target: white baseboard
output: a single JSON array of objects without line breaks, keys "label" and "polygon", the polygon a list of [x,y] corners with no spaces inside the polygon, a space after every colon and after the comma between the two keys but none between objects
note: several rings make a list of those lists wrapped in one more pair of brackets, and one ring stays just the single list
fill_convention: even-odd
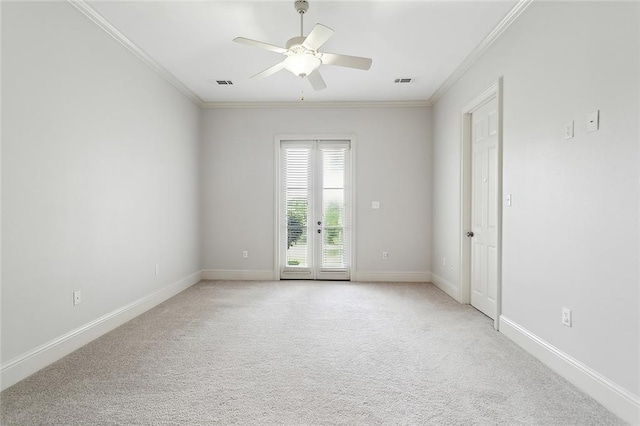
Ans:
[{"label": "white baseboard", "polygon": [[188,288],[201,280],[201,270],[170,285],[107,314],[38,347],[9,361],[0,368],[0,387],[2,391],[18,382],[112,330]]},{"label": "white baseboard", "polygon": [[352,281],[363,282],[429,282],[431,277],[430,272],[418,271],[405,272],[389,271],[358,271],[352,273]]},{"label": "white baseboard", "polygon": [[270,281],[276,279],[273,270],[202,270],[202,279],[211,280],[247,280]]},{"label": "white baseboard", "polygon": [[443,278],[432,272],[431,273],[431,281],[435,286],[458,302],[461,303],[460,293],[460,289],[454,285]]},{"label": "white baseboard", "polygon": [[568,380],[584,392],[592,397],[616,415],[633,425],[640,425],[640,398],[611,381],[560,350],[551,345],[503,315],[500,318],[500,331],[506,336],[537,358],[553,370]]},{"label": "white baseboard", "polygon": [[[430,272],[400,272],[378,271],[366,271],[362,272],[352,272],[352,281],[357,281],[364,282],[368,281],[377,282],[429,282],[431,277]],[[271,270],[202,270],[202,279],[211,280],[253,280],[266,281],[277,280],[280,278]]]}]

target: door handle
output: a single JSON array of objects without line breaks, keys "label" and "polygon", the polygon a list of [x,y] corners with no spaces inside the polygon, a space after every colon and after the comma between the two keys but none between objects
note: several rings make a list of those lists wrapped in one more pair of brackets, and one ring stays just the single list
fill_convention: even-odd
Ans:
[{"label": "door handle", "polygon": [[323,223],[320,221],[318,221],[317,224],[320,225]]},{"label": "door handle", "polygon": [[466,233],[466,236],[469,237],[474,237],[474,233],[471,231],[470,231]]}]

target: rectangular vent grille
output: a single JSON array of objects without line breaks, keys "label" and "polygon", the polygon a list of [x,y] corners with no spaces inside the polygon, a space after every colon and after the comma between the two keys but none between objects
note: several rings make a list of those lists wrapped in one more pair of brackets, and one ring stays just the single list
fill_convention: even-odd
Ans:
[{"label": "rectangular vent grille", "polygon": [[410,83],[412,79],[410,78],[397,78],[399,79],[395,79],[395,83]]},{"label": "rectangular vent grille", "polygon": [[217,84],[220,85],[233,85],[233,82],[229,80],[216,80]]}]

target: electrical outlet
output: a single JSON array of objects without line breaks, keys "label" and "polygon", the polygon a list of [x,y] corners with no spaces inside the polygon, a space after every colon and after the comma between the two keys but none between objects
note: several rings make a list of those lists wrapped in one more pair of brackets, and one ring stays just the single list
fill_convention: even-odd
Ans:
[{"label": "electrical outlet", "polygon": [[80,304],[81,302],[81,291],[78,290],[78,291],[73,292],[73,306],[76,306]]},{"label": "electrical outlet", "polygon": [[160,268],[158,264],[156,264],[155,267],[155,275],[159,275],[160,272]]},{"label": "electrical outlet", "polygon": [[242,253],[242,257],[245,259],[248,259],[248,251],[246,250],[245,249]]},{"label": "electrical outlet", "polygon": [[572,312],[570,309],[566,308],[562,308],[562,324],[569,327],[572,327]]},{"label": "electrical outlet", "polygon": [[382,257],[385,261],[386,260],[389,258],[389,252],[385,251],[383,252],[382,253]]}]

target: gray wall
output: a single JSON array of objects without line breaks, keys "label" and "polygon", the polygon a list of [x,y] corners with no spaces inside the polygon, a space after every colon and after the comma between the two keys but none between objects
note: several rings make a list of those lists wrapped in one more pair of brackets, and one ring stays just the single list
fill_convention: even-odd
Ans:
[{"label": "gray wall", "polygon": [[[504,76],[504,194],[513,194],[513,207],[503,207],[503,315],[624,389],[639,395],[638,343],[639,329],[638,170],[638,2],[534,2],[486,53],[434,106],[433,273],[449,284],[459,288],[460,280],[460,110],[500,76]],[[600,109],[601,125],[598,132],[586,133],[586,113]],[[561,307],[573,309],[574,325],[571,329],[561,324]],[[563,124],[575,119],[575,139],[563,140]],[[439,258],[453,259],[453,267],[442,267]]]},{"label": "gray wall", "polygon": [[[125,305],[199,271],[198,169],[199,111],[196,106],[66,2],[2,3],[2,208],[2,360],[3,364]],[[82,290],[82,304],[72,307],[72,291]],[[160,274],[155,276],[155,264],[160,265]]]},{"label": "gray wall", "polygon": [[[274,203],[276,195],[274,185],[274,137],[279,134],[353,134],[357,136],[356,169],[356,215],[357,273],[389,272],[395,274],[429,273],[430,269],[430,243],[431,133],[429,108],[307,108],[291,109],[260,108],[256,109],[212,109],[203,111],[203,145],[201,154],[203,218],[202,226],[203,268],[207,270],[249,270],[274,271]],[[373,200],[380,201],[381,210],[371,210]],[[382,261],[382,250],[390,251],[390,259]],[[241,259],[244,248],[250,252],[249,259]]]}]

